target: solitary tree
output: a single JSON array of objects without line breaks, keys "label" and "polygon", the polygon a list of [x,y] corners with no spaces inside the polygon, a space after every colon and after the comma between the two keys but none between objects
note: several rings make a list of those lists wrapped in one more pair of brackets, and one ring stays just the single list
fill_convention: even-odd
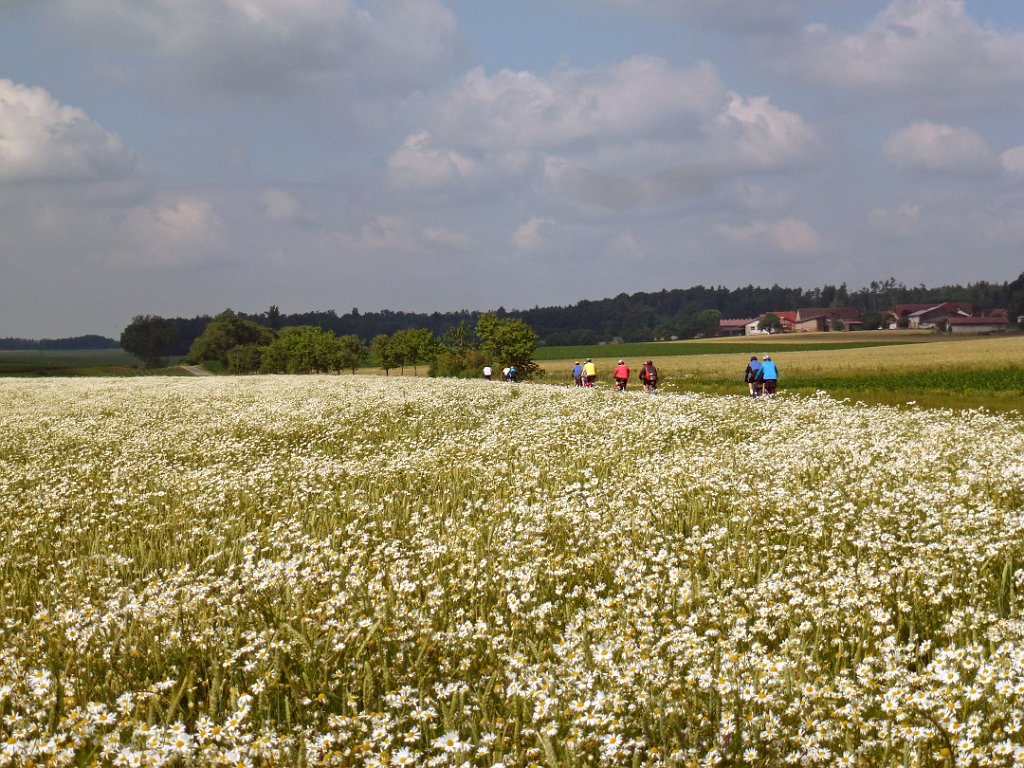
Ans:
[{"label": "solitary tree", "polygon": [[482,353],[493,362],[505,366],[514,366],[523,375],[528,375],[536,371],[538,367],[532,360],[537,344],[537,335],[529,325],[519,318],[511,318],[499,319],[495,313],[487,313],[480,316],[476,326],[476,333],[482,343]]},{"label": "solitary tree", "polygon": [[270,373],[287,373],[296,374],[333,372],[349,367],[350,358],[346,356],[345,345],[333,332],[313,326],[289,326],[282,329],[276,338],[262,350],[261,370]]},{"label": "solitary tree", "polygon": [[259,346],[269,344],[275,335],[271,329],[240,317],[229,308],[211,320],[203,332],[193,343],[186,358],[188,361],[196,363],[209,360],[218,360],[226,369],[229,365],[228,351],[238,346],[252,344]]},{"label": "solitary tree", "polygon": [[781,320],[778,315],[769,311],[758,323],[758,330],[766,330],[770,333],[776,333],[782,330]]},{"label": "solitary tree", "polygon": [[123,331],[120,338],[120,345],[126,351],[140,359],[146,368],[156,368],[165,366],[165,357],[177,339],[177,332],[173,323],[165,318],[153,315],[138,315]]}]

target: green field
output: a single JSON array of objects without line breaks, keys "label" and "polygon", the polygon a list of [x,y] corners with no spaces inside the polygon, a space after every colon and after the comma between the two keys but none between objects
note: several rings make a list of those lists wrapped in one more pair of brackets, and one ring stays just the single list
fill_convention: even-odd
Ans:
[{"label": "green field", "polygon": [[[66,376],[124,376],[144,374],[138,359],[120,349],[99,350],[0,350],[0,376],[31,377]],[[163,370],[164,375],[170,371]]]},{"label": "green field", "polygon": [[920,337],[907,337],[891,340],[883,340],[875,338],[853,339],[845,338],[840,341],[826,341],[818,337],[813,340],[780,341],[778,336],[763,339],[759,338],[753,340],[748,337],[731,341],[656,342],[578,346],[542,347],[538,349],[535,358],[538,362],[574,359],[619,357],[636,359],[643,358],[693,356],[736,353],[739,348],[757,350],[769,345],[773,352],[785,352],[869,348],[874,347],[924,343]]}]

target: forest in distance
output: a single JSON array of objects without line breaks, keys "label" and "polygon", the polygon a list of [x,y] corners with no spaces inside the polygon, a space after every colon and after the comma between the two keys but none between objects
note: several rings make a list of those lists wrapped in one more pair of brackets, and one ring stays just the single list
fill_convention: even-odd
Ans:
[{"label": "forest in distance", "polygon": [[[584,345],[617,339],[629,342],[675,337],[688,338],[704,335],[707,323],[702,314],[713,310],[720,318],[752,318],[766,312],[791,311],[803,307],[857,307],[863,314],[892,309],[898,304],[952,301],[972,303],[976,308],[1008,308],[1011,320],[1024,313],[1024,272],[1010,283],[980,282],[929,288],[922,284],[909,287],[890,278],[856,290],[849,290],[845,283],[809,289],[747,286],[733,289],[698,285],[687,288],[625,294],[598,300],[582,300],[573,305],[507,310],[502,306],[495,311],[498,318],[519,318],[534,328],[541,346]],[[365,341],[377,336],[415,327],[429,329],[436,337],[463,323],[473,326],[484,310],[469,310],[423,313],[387,310],[361,312],[355,308],[341,316],[333,309],[285,314],[275,305],[260,313],[235,312],[241,317],[276,330],[288,326],[314,326],[342,335],[354,335]],[[0,337],[0,350],[53,349],[57,350],[117,348],[118,341],[93,334],[65,339],[30,340]],[[214,316],[202,315],[189,318],[168,318],[176,329],[176,341],[170,355],[184,355]]]}]

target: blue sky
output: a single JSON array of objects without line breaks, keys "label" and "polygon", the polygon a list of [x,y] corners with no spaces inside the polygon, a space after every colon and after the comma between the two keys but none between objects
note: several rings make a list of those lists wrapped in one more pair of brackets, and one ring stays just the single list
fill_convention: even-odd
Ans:
[{"label": "blue sky", "polygon": [[891,276],[910,285],[1011,280],[1024,266],[1024,3],[934,0],[301,0],[0,0],[0,335],[36,338],[98,333],[114,336],[138,313],[189,316],[230,308],[257,313],[276,303],[283,312],[521,308],[700,284],[817,286],[845,282],[854,289]]}]

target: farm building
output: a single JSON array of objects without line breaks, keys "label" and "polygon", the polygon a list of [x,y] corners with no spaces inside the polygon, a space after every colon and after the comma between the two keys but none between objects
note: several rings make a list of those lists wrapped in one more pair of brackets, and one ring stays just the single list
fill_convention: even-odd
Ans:
[{"label": "farm building", "polygon": [[724,319],[720,320],[719,336],[739,336],[748,335],[747,326],[753,322],[756,332],[756,326],[759,321],[755,318],[753,319],[748,318],[744,319]]},{"label": "farm building", "polygon": [[948,318],[946,322],[949,332],[956,334],[981,333],[989,333],[995,331],[1002,331],[1008,329],[1008,319],[1004,316],[991,315],[976,317],[964,317],[956,316]]},{"label": "farm building", "polygon": [[897,322],[905,318],[910,328],[933,328],[943,323],[951,317],[969,317],[973,315],[973,305],[969,303],[955,302],[944,302],[937,304],[896,304],[895,313]]},{"label": "farm building", "polygon": [[828,307],[826,308],[802,308],[797,310],[793,327],[793,331],[804,332],[813,332],[832,331],[834,324],[841,324],[842,329],[849,330],[859,329],[863,324],[861,317],[860,310],[854,307]]}]

